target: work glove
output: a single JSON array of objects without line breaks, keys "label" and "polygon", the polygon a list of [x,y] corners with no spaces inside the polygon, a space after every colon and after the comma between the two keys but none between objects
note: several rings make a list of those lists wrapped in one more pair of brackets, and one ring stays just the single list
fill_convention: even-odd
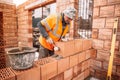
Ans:
[{"label": "work glove", "polygon": [[52,38],[48,37],[46,40],[48,43],[53,44],[53,42]]},{"label": "work glove", "polygon": [[68,38],[63,38],[60,40],[64,42],[68,41]]}]

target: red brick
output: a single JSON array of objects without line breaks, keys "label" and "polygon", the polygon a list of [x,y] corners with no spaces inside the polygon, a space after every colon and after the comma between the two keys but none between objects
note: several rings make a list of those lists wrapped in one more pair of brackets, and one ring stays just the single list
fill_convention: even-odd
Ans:
[{"label": "red brick", "polygon": [[108,61],[104,61],[103,64],[103,69],[107,70],[108,68],[108,67],[109,62]]},{"label": "red brick", "polygon": [[90,49],[91,57],[93,59],[95,59],[97,56],[97,50],[95,49]]},{"label": "red brick", "polygon": [[102,62],[101,61],[92,59],[91,62],[91,63],[92,69],[93,67],[102,68]]},{"label": "red brick", "polygon": [[[11,69],[14,73],[16,75],[16,79],[19,80],[31,80],[35,79],[36,80],[40,80],[40,70],[37,66],[33,66],[32,68],[26,70],[22,70],[18,71],[20,70],[15,70]],[[33,78],[33,76],[34,76],[34,77]]]},{"label": "red brick", "polygon": [[120,5],[116,5],[115,8],[115,16],[120,16]]},{"label": "red brick", "polygon": [[67,70],[69,67],[69,57],[68,57],[58,60],[58,74],[63,72]]},{"label": "red brick", "polygon": [[114,18],[106,18],[106,24],[105,28],[113,28],[114,24]]},{"label": "red brick", "polygon": [[99,29],[99,34],[98,38],[104,40],[111,40],[112,36],[112,29]]},{"label": "red brick", "polygon": [[64,72],[64,80],[72,80],[73,76],[73,68],[70,68],[70,69]]},{"label": "red brick", "polygon": [[83,47],[83,51],[86,50],[90,49],[91,47],[92,49],[92,40],[90,39],[83,39],[83,44],[84,42]]},{"label": "red brick", "polygon": [[114,6],[103,6],[105,7],[101,7],[100,10],[100,17],[110,17],[114,16]]},{"label": "red brick", "polygon": [[[103,64],[103,68],[104,70],[108,70],[108,66],[109,62],[104,61]],[[114,64],[112,67],[112,73],[115,74],[116,72],[116,66]]]},{"label": "red brick", "polygon": [[91,59],[87,60],[83,62],[82,61],[82,66],[81,70],[82,72],[88,68],[90,67],[90,60]]},{"label": "red brick", "polygon": [[74,47],[75,48],[74,44],[74,40],[70,40],[72,41],[63,42],[59,42],[55,43],[58,48],[59,46],[60,50],[61,51],[56,51],[55,53],[60,55],[64,57],[66,57],[74,54],[75,53],[74,49],[75,51]]},{"label": "red brick", "polygon": [[11,68],[3,68],[5,69],[0,69],[0,80],[17,80],[15,78],[15,74],[9,69]]},{"label": "red brick", "polygon": [[80,52],[83,50],[83,45],[82,41],[84,40],[80,39],[75,39],[75,53]]},{"label": "red brick", "polygon": [[77,54],[75,55],[70,56],[70,67],[72,67],[78,64],[78,61],[79,55]]},{"label": "red brick", "polygon": [[86,53],[85,52],[81,52],[80,54],[79,52],[79,63],[80,63],[86,59]]},{"label": "red brick", "polygon": [[73,73],[74,77],[75,77],[81,73],[82,64],[81,63],[77,64],[77,65],[73,67]]},{"label": "red brick", "polygon": [[47,80],[57,75],[57,60],[53,59],[55,58],[47,57],[49,58],[44,58],[37,61],[35,63],[39,68],[41,72],[40,73],[41,79],[39,80]]},{"label": "red brick", "polygon": [[107,0],[94,0],[94,7],[99,6],[107,5]]},{"label": "red brick", "polygon": [[78,0],[70,0],[70,2],[74,2],[78,3],[80,1]]},{"label": "red brick", "polygon": [[120,76],[120,66],[117,66],[117,72],[116,70],[118,76],[119,74]]},{"label": "red brick", "polygon": [[77,76],[78,77],[73,78],[73,80],[84,80],[85,79],[84,74],[84,72],[82,72],[82,73]]},{"label": "red brick", "polygon": [[120,65],[120,58],[117,56],[115,56],[114,59],[114,64],[116,65]]},{"label": "red brick", "polygon": [[103,49],[104,40],[103,42],[103,40],[93,39],[93,48],[98,49]]},{"label": "red brick", "polygon": [[[107,39],[104,43],[104,50],[110,50],[111,48],[111,41],[107,41]],[[115,49],[118,50],[119,50],[119,41],[116,41],[115,45]]]},{"label": "red brick", "polygon": [[85,54],[86,52],[86,59],[85,57],[86,60],[90,58],[91,58],[91,50],[86,50]]},{"label": "red brick", "polygon": [[116,40],[119,41],[120,40],[120,36],[118,35],[117,34]]},{"label": "red brick", "polygon": [[120,3],[120,0],[108,0],[108,3],[111,4],[115,4]]},{"label": "red brick", "polygon": [[103,50],[97,50],[97,58],[96,59],[103,61],[109,61],[109,56],[110,52],[106,50],[107,51]]},{"label": "red brick", "polygon": [[92,37],[93,39],[97,39],[98,37],[98,29],[92,29]]},{"label": "red brick", "polygon": [[100,8],[99,7],[95,7],[93,10],[93,16],[94,18],[99,17],[100,12]]},{"label": "red brick", "polygon": [[100,70],[96,70],[94,76],[99,79],[102,80],[106,79],[107,74],[106,76],[107,72],[101,69]]},{"label": "red brick", "polygon": [[50,79],[51,80],[64,80],[64,73],[60,73],[62,74],[59,74],[56,76]]},{"label": "red brick", "polygon": [[97,19],[93,19],[93,26],[91,27],[96,28],[104,28],[105,26],[105,18],[101,18]]},{"label": "red brick", "polygon": [[90,69],[89,68],[85,70],[84,72],[84,76],[86,79],[89,75],[90,77]]}]

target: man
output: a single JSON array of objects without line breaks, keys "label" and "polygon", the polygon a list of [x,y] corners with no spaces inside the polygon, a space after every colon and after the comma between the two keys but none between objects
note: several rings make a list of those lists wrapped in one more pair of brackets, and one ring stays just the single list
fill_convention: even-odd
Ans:
[{"label": "man", "polygon": [[73,7],[68,7],[68,8],[64,10],[61,14],[52,14],[50,15],[46,18],[40,21],[37,25],[39,27],[40,31],[41,35],[42,34],[39,39],[40,45],[40,51],[39,58],[42,58],[50,56],[54,54],[54,48],[55,44],[54,42],[60,41],[62,37],[64,37],[67,32],[69,31],[70,23],[74,18],[75,17],[76,9]]}]

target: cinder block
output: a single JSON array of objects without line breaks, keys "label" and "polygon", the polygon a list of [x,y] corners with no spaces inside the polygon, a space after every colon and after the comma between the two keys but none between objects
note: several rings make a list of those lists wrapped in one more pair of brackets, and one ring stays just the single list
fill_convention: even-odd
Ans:
[{"label": "cinder block", "polygon": [[74,40],[75,42],[75,52],[74,50],[75,53],[80,52],[83,50],[83,42],[82,41],[84,40],[80,39],[76,39]]},{"label": "cinder block", "polygon": [[58,48],[59,46],[60,50],[61,51],[57,51],[54,53],[62,56],[65,57],[75,54],[75,50],[74,47],[75,49],[74,40],[70,40],[72,41],[62,42],[57,42],[55,43]]},{"label": "cinder block", "polygon": [[15,70],[11,68],[11,69],[14,73],[16,77],[17,80],[40,80],[40,70],[35,64],[32,68],[25,70]]},{"label": "cinder block", "polygon": [[17,80],[15,78],[15,74],[9,69],[11,68],[3,68],[5,69],[0,69],[0,80]]},{"label": "cinder block", "polygon": [[70,67],[72,67],[78,64],[79,54],[74,55],[70,56]]},{"label": "cinder block", "polygon": [[58,60],[58,74],[59,74],[67,70],[67,68],[68,70],[70,65],[69,62],[69,57],[68,57]]},{"label": "cinder block", "polygon": [[71,69],[65,71],[64,74],[64,80],[72,80],[73,76],[73,68],[69,68]]},{"label": "cinder block", "polygon": [[46,57],[48,58],[44,58],[37,61],[35,63],[39,68],[40,69],[40,73],[41,79],[39,80],[47,80],[57,75],[57,60],[55,60],[55,59],[51,57]]}]

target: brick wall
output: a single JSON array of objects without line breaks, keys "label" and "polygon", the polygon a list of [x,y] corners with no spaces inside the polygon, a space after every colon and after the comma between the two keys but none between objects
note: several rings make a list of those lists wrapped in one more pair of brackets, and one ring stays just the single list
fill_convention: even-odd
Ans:
[{"label": "brick wall", "polygon": [[4,3],[0,3],[0,21],[1,19],[0,24],[0,68],[6,67],[5,66],[5,62],[6,62],[5,57],[4,53],[5,55],[5,48],[12,47],[18,46],[17,45],[17,33],[16,18],[16,6],[11,4]]},{"label": "brick wall", "polygon": [[[89,42],[93,42],[90,40],[86,40],[84,41],[84,39],[76,39],[78,40],[73,40],[74,43],[71,43],[71,45],[72,45],[77,49],[77,53],[76,51],[73,51],[73,54],[66,53],[64,52],[68,52],[66,51],[70,49],[74,49],[69,47],[68,48],[69,49],[65,48],[67,49],[63,51],[62,52],[63,55],[68,54],[69,54],[69,55],[62,58],[55,57],[55,56],[43,58],[36,61],[34,63],[32,67],[28,69],[24,70],[15,70],[11,68],[13,67],[9,67],[2,69],[0,69],[0,79],[5,80],[34,80],[32,79],[39,80],[83,80],[89,76],[90,74],[90,68],[91,70],[90,66],[91,64],[95,64],[95,65],[99,66],[103,65],[98,61],[99,62],[95,61],[93,62],[95,63],[91,63],[91,58],[96,58],[96,50],[94,49],[92,49],[92,44]],[[80,43],[85,42],[90,46],[83,49],[84,44],[82,44]],[[76,46],[75,41],[76,41],[80,44],[81,44],[81,46]],[[62,42],[62,44],[66,44],[66,42]],[[68,46],[70,45],[67,45],[65,46],[67,47]],[[119,68],[118,66],[117,68]],[[81,50],[78,50],[79,49]]]},{"label": "brick wall", "polygon": [[25,6],[37,0],[30,0],[17,7],[17,11],[18,21],[18,41],[22,43],[19,45],[26,46],[32,46],[32,11],[25,10]]},{"label": "brick wall", "polygon": [[[32,29],[32,13],[33,7],[30,9],[26,9],[24,8],[32,3],[38,1],[36,0],[29,0],[19,6],[17,8],[18,24],[18,41],[22,43],[19,45],[24,46],[33,46],[33,42]],[[46,2],[45,0],[43,4],[42,3],[38,6],[40,7],[36,6],[34,7],[38,8],[41,7],[42,5],[49,4],[50,2],[54,2],[54,0],[46,0]]]},{"label": "brick wall", "polygon": [[[92,25],[93,29],[92,32],[93,44],[93,48],[97,49],[97,56],[94,60],[93,58],[93,64],[91,65],[92,69],[91,71],[92,75],[99,78],[103,80],[104,79],[105,79],[107,71],[109,59],[110,50],[111,46],[112,34],[113,33],[112,29],[114,25],[114,18],[119,18],[119,24],[120,22],[120,0],[94,0],[94,4],[93,17],[93,27]],[[119,47],[120,43],[120,23],[118,27],[117,39],[115,47],[115,55],[113,69],[113,75],[115,75],[117,73],[119,73],[118,68],[119,70],[118,66],[119,68],[118,64],[119,65],[118,59],[119,59],[118,55],[120,46]],[[116,75],[119,76],[120,76],[119,74]]]}]

